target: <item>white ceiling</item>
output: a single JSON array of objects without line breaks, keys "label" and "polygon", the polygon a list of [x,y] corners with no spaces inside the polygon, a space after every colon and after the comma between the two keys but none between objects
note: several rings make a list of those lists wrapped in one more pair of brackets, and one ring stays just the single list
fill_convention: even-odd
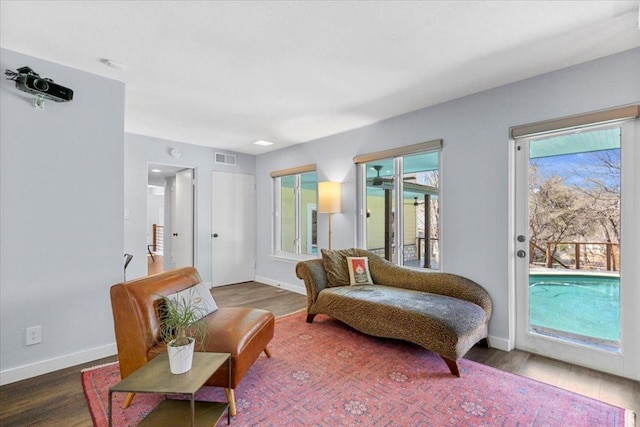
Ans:
[{"label": "white ceiling", "polygon": [[[257,154],[352,129],[403,113],[639,46],[638,13],[639,1],[434,1],[422,2],[306,1],[302,2],[72,1],[1,1],[0,45],[5,48],[126,82],[125,131],[252,154]],[[109,59],[129,65],[125,71],[109,68],[103,61]],[[266,148],[250,144],[259,138],[276,143]]]}]

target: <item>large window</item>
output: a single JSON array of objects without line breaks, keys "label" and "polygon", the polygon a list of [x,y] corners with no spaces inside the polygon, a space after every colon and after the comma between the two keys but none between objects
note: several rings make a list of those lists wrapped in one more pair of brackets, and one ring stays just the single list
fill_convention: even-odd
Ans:
[{"label": "large window", "polygon": [[312,255],[317,253],[317,181],[315,169],[315,164],[302,167],[275,172],[271,174],[274,180],[274,204],[275,208],[274,219],[274,252],[278,255]]},{"label": "large window", "polygon": [[399,149],[359,156],[355,160],[360,169],[361,207],[361,214],[359,218],[360,246],[365,248],[399,265],[435,269],[440,269],[439,167],[440,140]]}]

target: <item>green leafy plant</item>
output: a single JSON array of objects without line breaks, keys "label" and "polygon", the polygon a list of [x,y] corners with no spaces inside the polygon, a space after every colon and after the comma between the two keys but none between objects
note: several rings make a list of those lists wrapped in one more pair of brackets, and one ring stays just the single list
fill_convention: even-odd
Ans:
[{"label": "green leafy plant", "polygon": [[190,341],[189,338],[194,338],[201,347],[208,331],[207,323],[204,317],[207,313],[202,305],[198,303],[198,299],[193,297],[194,290],[192,293],[191,298],[162,296],[162,300],[159,306],[159,312],[161,339],[168,345],[177,346],[188,345]]}]

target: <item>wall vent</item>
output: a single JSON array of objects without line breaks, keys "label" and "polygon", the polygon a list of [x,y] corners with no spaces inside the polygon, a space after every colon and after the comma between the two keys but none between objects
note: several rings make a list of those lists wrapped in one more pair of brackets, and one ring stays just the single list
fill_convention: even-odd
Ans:
[{"label": "wall vent", "polygon": [[223,164],[235,166],[236,164],[236,157],[237,156],[228,154],[220,153],[215,153],[215,163],[219,164]]}]

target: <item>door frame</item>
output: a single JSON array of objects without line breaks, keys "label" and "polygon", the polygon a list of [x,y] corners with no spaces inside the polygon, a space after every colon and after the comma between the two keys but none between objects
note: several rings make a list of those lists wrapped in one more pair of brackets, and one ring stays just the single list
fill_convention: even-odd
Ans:
[{"label": "door frame", "polygon": [[[633,338],[638,335],[632,326],[640,324],[640,315],[635,308],[640,305],[640,287],[632,285],[640,280],[640,266],[634,261],[640,253],[640,226],[634,224],[633,218],[640,213],[640,197],[635,195],[640,187],[640,150],[638,138],[640,125],[639,120],[627,120],[600,126],[596,123],[585,127],[589,129],[622,126],[621,157],[622,174],[621,179],[622,192],[621,225],[625,238],[621,240],[621,260],[620,325],[621,331],[620,348],[617,353],[537,334],[532,345],[530,340],[523,340],[523,334],[528,334],[528,322],[524,325],[517,313],[528,309],[528,279],[526,292],[522,290],[523,283],[528,277],[528,256],[521,258],[516,257],[516,251],[523,249],[528,253],[529,237],[528,220],[525,228],[520,221],[518,203],[522,203],[523,193],[528,203],[528,182],[518,174],[524,167],[528,171],[529,158],[528,151],[528,141],[540,135],[510,141],[509,168],[510,179],[509,246],[509,350],[515,347],[523,350],[636,380],[640,379],[640,341]],[[524,243],[517,241],[517,236],[522,234],[527,237]],[[518,147],[527,153],[519,156]],[[528,219],[528,208],[525,213]]]}]

